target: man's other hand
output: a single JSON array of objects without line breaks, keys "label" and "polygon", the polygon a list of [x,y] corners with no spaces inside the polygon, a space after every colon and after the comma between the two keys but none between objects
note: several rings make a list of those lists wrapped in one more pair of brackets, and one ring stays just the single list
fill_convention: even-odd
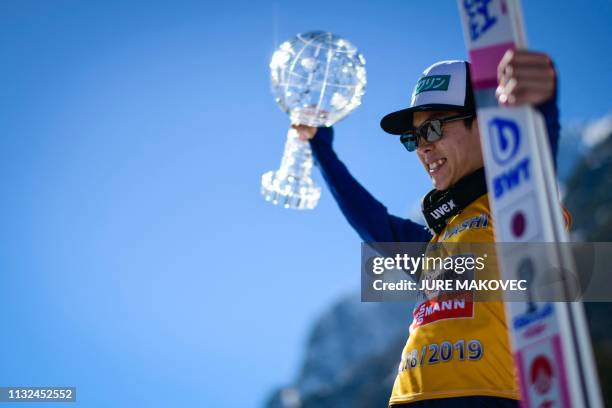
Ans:
[{"label": "man's other hand", "polygon": [[549,56],[543,53],[523,50],[508,50],[504,55],[498,66],[498,86],[496,90],[496,94],[499,104],[509,106],[527,104],[539,105],[551,99],[555,93],[556,81],[556,72]]}]

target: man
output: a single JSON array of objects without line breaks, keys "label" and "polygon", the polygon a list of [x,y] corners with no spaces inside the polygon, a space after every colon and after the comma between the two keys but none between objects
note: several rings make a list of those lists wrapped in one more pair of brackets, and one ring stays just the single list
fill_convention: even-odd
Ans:
[{"label": "man", "polygon": [[[424,197],[422,205],[428,229],[412,221],[393,216],[353,178],[332,149],[333,130],[329,128],[317,129],[300,125],[295,126],[303,140],[309,140],[317,163],[331,191],[348,221],[366,242],[494,242],[493,223],[490,216],[479,133],[468,63],[463,61],[443,61],[426,69],[414,89],[410,107],[387,115],[381,120],[381,126],[386,132],[400,136],[400,142],[410,151],[414,151],[433,182],[434,189]],[[518,407],[519,395],[502,302],[479,302],[458,314],[431,315],[426,322],[413,318],[408,340],[404,349],[390,400],[391,406],[430,407]],[[512,106],[528,103],[536,105],[545,117],[552,150],[556,156],[559,128],[556,101],[556,75],[551,60],[544,54],[524,51],[510,51],[503,57],[498,70],[499,86],[496,93],[500,104]],[[452,198],[457,206],[442,216],[432,211]],[[424,307],[426,299],[415,307],[413,317]]]}]

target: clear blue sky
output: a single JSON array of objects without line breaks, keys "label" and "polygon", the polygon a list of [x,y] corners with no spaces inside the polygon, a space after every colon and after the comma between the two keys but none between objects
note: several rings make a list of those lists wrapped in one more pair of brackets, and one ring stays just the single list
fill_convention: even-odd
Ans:
[{"label": "clear blue sky", "polygon": [[[184,406],[257,407],[274,386],[290,382],[296,375],[306,336],[314,319],[339,295],[358,288],[360,242],[325,189],[315,212],[287,211],[264,202],[259,195],[260,174],[279,165],[288,121],[270,96],[267,65],[276,45],[298,32],[321,29],[341,34],[356,44],[367,58],[368,88],[362,106],[336,128],[336,149],[355,175],[394,213],[405,216],[430,186],[425,174],[394,138],[381,132],[377,124],[383,114],[405,106],[418,72],[439,59],[466,58],[455,1],[312,2],[92,1],[4,1],[0,5],[0,320],[3,324],[0,340],[0,385],[75,385],[81,407]],[[551,53],[560,71],[560,106],[564,122],[592,119],[611,111],[612,69],[611,1],[547,1],[523,1],[530,46]]]}]

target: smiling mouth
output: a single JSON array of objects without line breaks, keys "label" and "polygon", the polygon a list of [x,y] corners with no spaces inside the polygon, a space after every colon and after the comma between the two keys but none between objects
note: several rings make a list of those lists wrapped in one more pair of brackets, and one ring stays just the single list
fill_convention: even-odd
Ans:
[{"label": "smiling mouth", "polygon": [[440,159],[428,164],[427,167],[428,172],[431,174],[435,173],[446,163],[446,159],[442,158],[443,159]]}]

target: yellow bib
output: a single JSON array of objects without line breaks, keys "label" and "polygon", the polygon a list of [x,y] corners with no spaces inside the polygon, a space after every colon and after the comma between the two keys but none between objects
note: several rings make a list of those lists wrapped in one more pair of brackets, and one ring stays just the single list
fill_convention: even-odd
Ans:
[{"label": "yellow bib", "polygon": [[[399,404],[429,399],[471,396],[489,396],[520,399],[505,316],[504,304],[500,302],[473,302],[473,294],[468,293],[450,300],[425,299],[415,305],[409,337],[403,351],[389,404]],[[473,202],[460,213],[450,219],[445,229],[430,240],[430,245],[440,242],[457,243],[494,243],[494,234],[488,203],[488,196],[485,194]],[[495,259],[488,258],[486,273],[496,279],[500,278]]]}]

